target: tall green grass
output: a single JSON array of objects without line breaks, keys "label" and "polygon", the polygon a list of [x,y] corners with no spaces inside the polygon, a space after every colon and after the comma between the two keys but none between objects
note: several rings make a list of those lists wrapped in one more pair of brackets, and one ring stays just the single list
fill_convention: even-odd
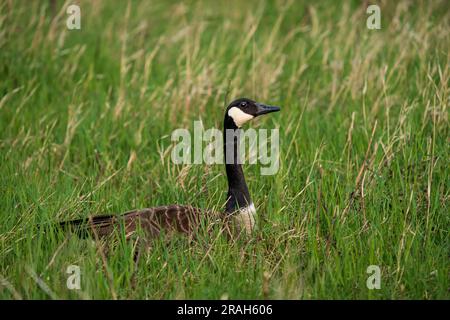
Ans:
[{"label": "tall green grass", "polygon": [[[219,298],[356,299],[449,299],[449,141],[448,111],[449,101],[449,8],[446,1],[381,2],[381,30],[366,29],[366,6],[363,2],[231,1],[190,1],[180,4],[157,1],[69,1],[81,6],[81,30],[66,29],[67,1],[2,1],[0,7],[0,299],[94,298],[99,299]],[[63,220],[179,202],[219,210],[225,201],[226,181],[222,165],[172,165],[170,133],[177,128],[192,128],[194,120],[202,120],[206,128],[221,128],[225,101],[242,96],[283,107],[281,112],[251,124],[257,128],[280,128],[280,170],[275,176],[261,176],[258,165],[245,165],[246,176],[258,213],[259,228],[253,241],[230,243],[217,234],[194,244],[181,239],[155,241],[152,248],[143,253],[137,265],[133,262],[133,242],[127,243],[119,235],[118,244],[106,255],[98,242],[35,228]],[[81,290],[67,290],[67,266],[78,265],[81,269]],[[381,267],[381,290],[369,290],[366,285],[368,265]]]}]

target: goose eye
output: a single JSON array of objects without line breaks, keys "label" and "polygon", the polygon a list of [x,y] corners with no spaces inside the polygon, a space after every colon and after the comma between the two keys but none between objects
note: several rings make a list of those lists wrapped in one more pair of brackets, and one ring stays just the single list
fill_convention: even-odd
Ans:
[{"label": "goose eye", "polygon": [[245,107],[247,104],[246,102],[241,102],[241,107]]}]

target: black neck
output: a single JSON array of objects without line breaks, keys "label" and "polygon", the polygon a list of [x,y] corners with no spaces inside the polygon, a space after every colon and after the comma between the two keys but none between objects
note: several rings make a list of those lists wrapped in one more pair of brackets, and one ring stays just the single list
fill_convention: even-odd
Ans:
[{"label": "black neck", "polygon": [[[239,149],[239,133],[240,129],[236,126],[232,118],[230,118],[226,113],[224,121],[224,130],[223,134],[224,138],[224,156],[226,171],[228,182],[228,190],[226,206],[226,213],[232,213],[240,208],[244,208],[251,204],[251,199],[240,162]],[[233,136],[232,133],[236,133]]]}]

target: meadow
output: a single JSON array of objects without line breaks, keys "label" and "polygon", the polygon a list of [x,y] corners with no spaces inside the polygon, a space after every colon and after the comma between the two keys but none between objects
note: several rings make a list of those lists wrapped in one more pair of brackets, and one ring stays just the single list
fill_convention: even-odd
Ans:
[{"label": "meadow", "polygon": [[[447,1],[377,1],[381,9],[381,29],[367,29],[367,1],[188,1],[181,3],[161,1],[7,1],[0,2],[0,255],[0,299],[449,299],[449,89],[450,9]],[[206,128],[221,128],[226,103],[239,96],[282,107],[280,112],[252,123],[253,128],[280,129],[280,168],[276,175],[261,176],[258,165],[244,165],[247,182],[258,213],[258,229],[252,240],[229,242],[218,234],[191,244],[182,238],[158,241],[134,264],[132,243],[118,236],[117,245],[106,255],[96,239],[82,240],[55,230],[36,227],[71,219],[174,203],[221,210],[226,199],[226,174],[222,165],[174,165],[171,161],[171,133],[178,128],[192,129],[194,121],[201,120]],[[69,30],[66,25],[68,3],[81,7],[81,30]],[[68,266],[79,266],[81,274],[79,291],[67,288]],[[371,264],[381,269],[381,289],[369,289],[366,284]]]}]

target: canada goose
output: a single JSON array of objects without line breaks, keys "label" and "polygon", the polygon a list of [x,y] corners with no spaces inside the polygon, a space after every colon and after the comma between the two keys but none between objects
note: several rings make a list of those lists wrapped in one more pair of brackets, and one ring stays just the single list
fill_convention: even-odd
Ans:
[{"label": "canada goose", "polygon": [[[240,232],[244,229],[247,234],[251,233],[255,226],[255,207],[251,199],[239,159],[238,147],[239,143],[238,138],[239,130],[245,123],[254,118],[267,113],[279,111],[279,107],[265,105],[246,98],[242,98],[234,101],[226,108],[224,120],[224,155],[226,171],[228,182],[228,189],[225,212],[219,216],[228,228],[231,221],[233,230]],[[80,235],[94,234],[95,236],[102,237],[109,235],[120,225],[125,226],[125,235],[132,235],[139,225],[144,232],[147,240],[158,236],[162,230],[171,231],[192,235],[204,217],[211,213],[205,210],[186,205],[174,205],[163,206],[132,211],[117,215],[100,216],[62,222],[59,226],[74,230]],[[235,134],[230,136],[230,132]]]}]

